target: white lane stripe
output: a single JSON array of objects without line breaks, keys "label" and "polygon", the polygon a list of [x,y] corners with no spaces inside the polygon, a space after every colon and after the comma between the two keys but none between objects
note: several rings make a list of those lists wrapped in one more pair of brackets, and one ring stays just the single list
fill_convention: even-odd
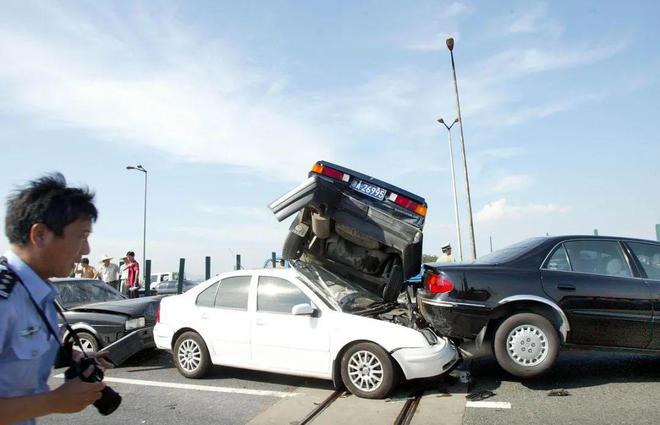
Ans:
[{"label": "white lane stripe", "polygon": [[[105,377],[104,382],[111,382],[147,386],[184,389],[204,391],[212,392],[229,393],[271,397],[284,398],[299,395],[299,393],[286,392],[262,390],[256,390],[235,388],[187,384],[154,381],[150,381],[110,377]],[[56,378],[64,378],[64,374],[60,374],[53,376]]]},{"label": "white lane stripe", "polygon": [[466,407],[481,408],[485,408],[506,409],[511,409],[511,403],[507,402],[499,402],[479,401],[466,401]]}]

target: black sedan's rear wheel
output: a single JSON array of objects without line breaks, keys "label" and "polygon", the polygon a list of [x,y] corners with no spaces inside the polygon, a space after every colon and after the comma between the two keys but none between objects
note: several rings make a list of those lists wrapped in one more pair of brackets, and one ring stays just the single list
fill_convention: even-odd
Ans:
[{"label": "black sedan's rear wheel", "polygon": [[180,373],[186,377],[196,379],[201,378],[206,375],[211,366],[211,362],[207,347],[200,335],[194,332],[186,332],[177,338],[175,343],[173,352],[174,362]]},{"label": "black sedan's rear wheel", "polygon": [[559,350],[559,336],[554,326],[545,317],[532,313],[519,313],[510,316],[500,324],[495,333],[493,347],[496,359],[502,368],[513,375],[522,378],[528,378],[540,375],[550,369],[556,360]]},{"label": "black sedan's rear wheel", "polygon": [[397,382],[397,373],[391,358],[385,350],[376,344],[368,342],[365,342],[356,344],[348,349],[344,354],[341,360],[341,374],[343,382],[351,393],[362,398],[377,399],[381,399],[386,397],[391,393]]}]

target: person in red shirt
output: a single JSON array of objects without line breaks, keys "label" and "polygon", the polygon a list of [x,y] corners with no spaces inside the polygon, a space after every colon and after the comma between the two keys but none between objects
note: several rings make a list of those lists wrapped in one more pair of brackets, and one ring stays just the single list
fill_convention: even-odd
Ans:
[{"label": "person in red shirt", "polygon": [[126,280],[123,286],[122,291],[124,294],[129,296],[129,298],[134,298],[138,297],[139,281],[139,263],[135,259],[135,253],[132,251],[128,251],[124,259],[125,263],[122,267],[122,274],[126,276]]}]

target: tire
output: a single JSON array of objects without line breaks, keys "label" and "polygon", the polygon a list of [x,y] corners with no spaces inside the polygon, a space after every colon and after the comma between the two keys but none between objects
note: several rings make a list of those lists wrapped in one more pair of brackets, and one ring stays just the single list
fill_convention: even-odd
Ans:
[{"label": "tire", "polygon": [[510,316],[502,322],[496,330],[493,345],[493,350],[498,363],[504,370],[517,377],[524,378],[530,378],[543,374],[552,367],[558,356],[560,343],[557,331],[547,318],[533,313],[519,313]]},{"label": "tire", "polygon": [[392,269],[390,276],[389,282],[385,286],[383,290],[382,296],[385,302],[395,301],[398,297],[401,292],[403,285],[403,272],[401,266],[395,265]]},{"label": "tire", "polygon": [[200,335],[194,332],[185,332],[177,338],[172,355],[175,364],[180,373],[187,378],[198,379],[204,377],[208,372],[211,366],[210,358],[207,347]]},{"label": "tire", "polygon": [[289,260],[296,260],[300,258],[303,252],[304,238],[297,235],[295,233],[289,232],[285,240],[282,252],[282,258]]},{"label": "tire", "polygon": [[385,350],[376,344],[368,342],[364,342],[353,345],[345,352],[341,360],[341,374],[343,383],[351,393],[361,398],[380,399],[387,397],[397,384],[397,373],[391,358]]},{"label": "tire", "polygon": [[[88,353],[94,353],[99,351],[99,343],[95,336],[89,332],[79,331],[81,332],[76,332],[76,334],[81,343],[84,350]],[[74,346],[73,344],[74,349],[80,350],[80,349],[74,339]]]}]

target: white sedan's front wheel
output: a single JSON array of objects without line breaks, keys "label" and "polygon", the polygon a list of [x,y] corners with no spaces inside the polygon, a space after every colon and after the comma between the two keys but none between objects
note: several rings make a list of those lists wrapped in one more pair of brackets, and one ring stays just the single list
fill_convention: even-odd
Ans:
[{"label": "white sedan's front wheel", "polygon": [[174,361],[181,374],[189,378],[197,379],[205,376],[211,366],[210,357],[206,345],[200,335],[194,332],[186,332],[177,338],[173,352]]},{"label": "white sedan's front wheel", "polygon": [[379,399],[387,397],[396,385],[396,372],[391,358],[386,351],[376,344],[368,342],[356,344],[349,348],[342,357],[341,362],[341,370],[342,380],[350,392],[357,396],[364,398]]}]

